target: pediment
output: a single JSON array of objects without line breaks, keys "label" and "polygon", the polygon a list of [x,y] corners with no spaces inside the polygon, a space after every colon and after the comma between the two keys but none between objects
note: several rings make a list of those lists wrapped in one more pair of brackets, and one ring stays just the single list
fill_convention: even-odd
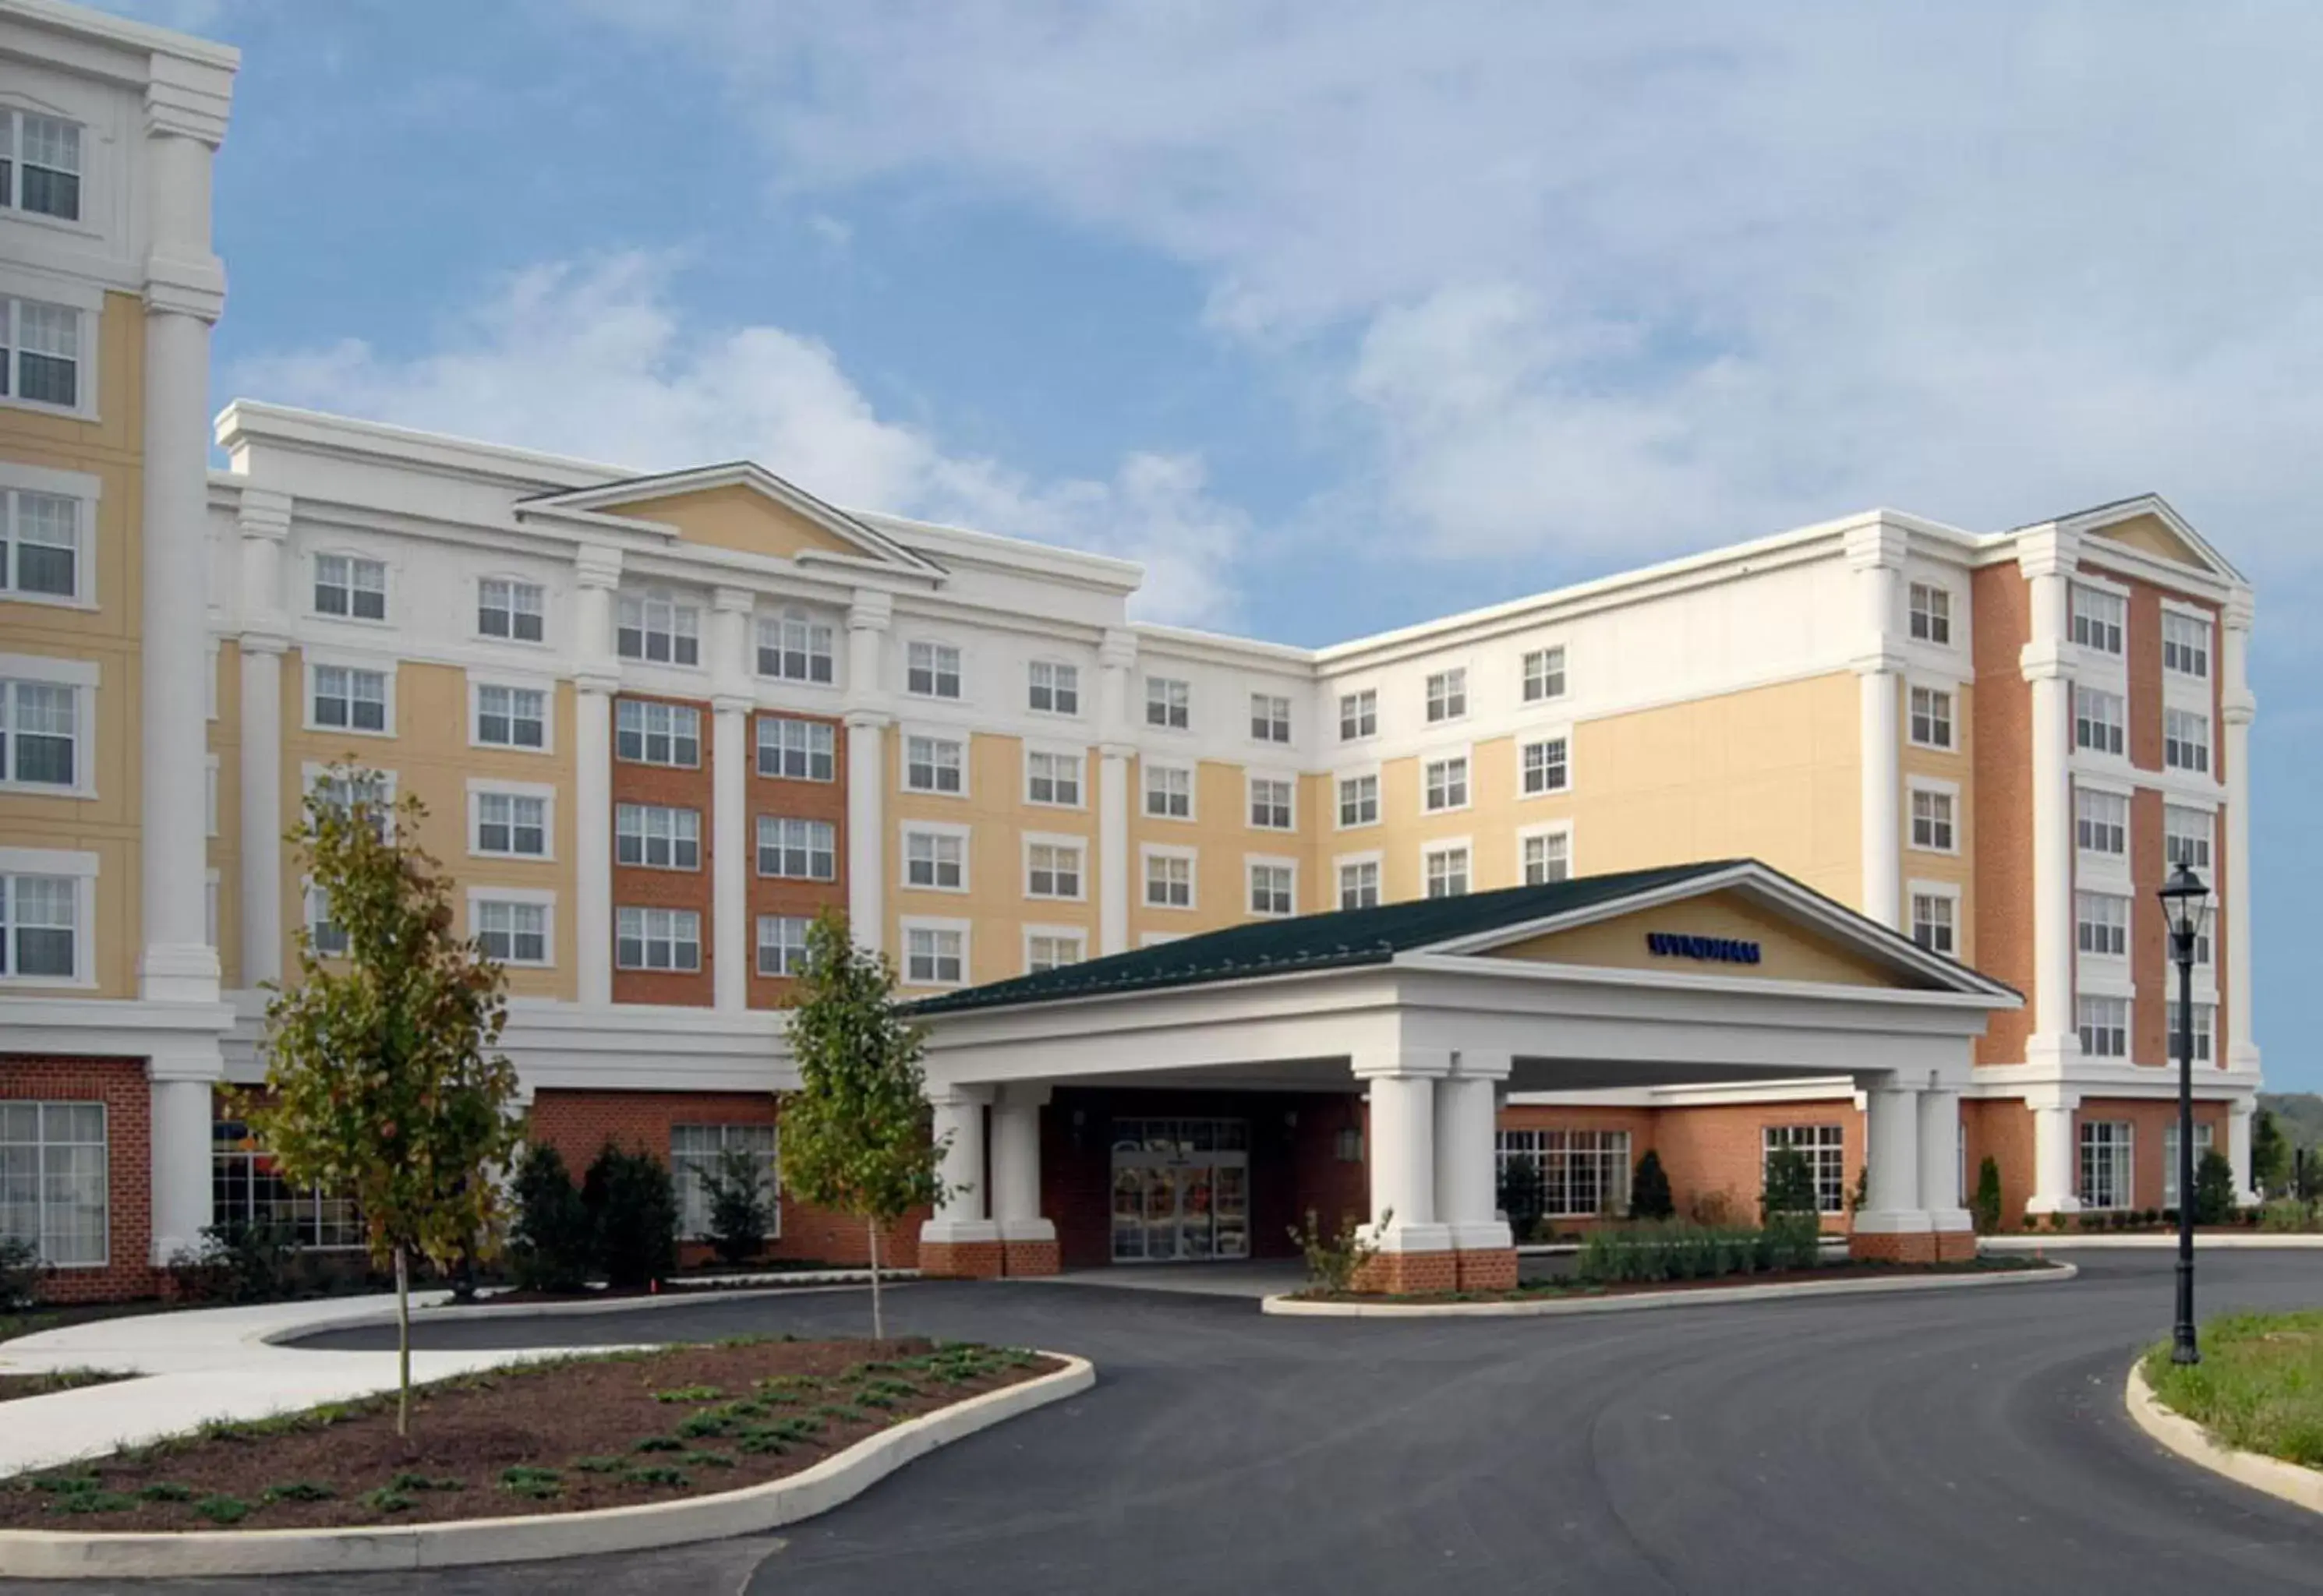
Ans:
[{"label": "pediment", "polygon": [[941,575],[941,567],[862,520],[749,463],[625,481],[527,500],[527,509],[578,512],[665,528],[683,541],[803,563],[821,561],[879,565],[920,577]]}]

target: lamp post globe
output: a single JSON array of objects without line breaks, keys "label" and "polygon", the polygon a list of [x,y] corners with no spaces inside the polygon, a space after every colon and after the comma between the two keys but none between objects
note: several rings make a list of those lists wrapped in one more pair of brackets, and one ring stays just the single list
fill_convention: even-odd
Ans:
[{"label": "lamp post globe", "polygon": [[2157,892],[2162,906],[2172,958],[2178,968],[2178,1010],[2174,1041],[2179,1068],[2179,1101],[2176,1170],[2178,1238],[2172,1359],[2177,1364],[2199,1363],[2199,1353],[2194,1322],[2193,1289],[2194,1172],[2191,1083],[2193,1037],[2191,979],[2197,942],[2204,929],[2209,906],[2209,888],[2182,860]]}]

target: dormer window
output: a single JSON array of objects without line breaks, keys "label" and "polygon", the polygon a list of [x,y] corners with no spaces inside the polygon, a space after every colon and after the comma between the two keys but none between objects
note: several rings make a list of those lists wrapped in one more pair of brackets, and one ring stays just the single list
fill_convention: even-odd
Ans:
[{"label": "dormer window", "polygon": [[0,113],[0,204],[9,208],[68,221],[78,221],[81,212],[80,201],[82,129],[79,124],[56,117],[22,111]]}]

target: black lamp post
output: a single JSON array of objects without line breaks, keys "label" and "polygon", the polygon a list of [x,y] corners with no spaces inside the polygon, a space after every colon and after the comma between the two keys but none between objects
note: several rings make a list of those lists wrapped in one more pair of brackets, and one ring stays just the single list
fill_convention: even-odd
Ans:
[{"label": "black lamp post", "polygon": [[2198,1364],[2200,1357],[2194,1322],[2193,1298],[2194,1170],[2191,1087],[2193,1041],[2191,980],[2197,939],[2203,930],[2208,909],[2209,888],[2182,862],[2158,891],[2169,931],[2172,953],[2179,971],[2179,1009],[2176,1044],[2180,1073],[2177,1166],[2179,1240],[2172,1359],[2175,1364]]}]

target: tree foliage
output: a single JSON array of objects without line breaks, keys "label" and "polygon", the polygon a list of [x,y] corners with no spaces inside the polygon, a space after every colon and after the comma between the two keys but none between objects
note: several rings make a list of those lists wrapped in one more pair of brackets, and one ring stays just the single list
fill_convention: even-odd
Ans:
[{"label": "tree foliage", "polygon": [[776,1214],[758,1156],[741,1147],[726,1147],[702,1177],[708,1199],[711,1242],[721,1261],[732,1267],[754,1261],[762,1252]]},{"label": "tree foliage", "polygon": [[1630,1217],[1639,1220],[1666,1220],[1674,1217],[1676,1210],[1670,1180],[1656,1149],[1648,1149],[1639,1160],[1634,1170],[1631,1191]]},{"label": "tree foliage", "polygon": [[1761,1204],[1763,1218],[1770,1220],[1783,1215],[1815,1215],[1820,1208],[1813,1171],[1802,1151],[1792,1147],[1780,1147],[1768,1156],[1764,1191]]},{"label": "tree foliage", "polygon": [[2254,1116],[2251,1139],[2252,1182],[2265,1196],[2288,1196],[2292,1181],[2292,1148],[2272,1110],[2260,1106]]},{"label": "tree foliage", "polygon": [[1996,1157],[1987,1154],[1979,1164],[1977,1185],[1970,1205],[1973,1223],[1977,1233],[1986,1234],[1996,1234],[1999,1229],[2003,1200],[2001,1176]]},{"label": "tree foliage", "polygon": [[845,1213],[864,1222],[869,1230],[875,1336],[885,1335],[879,1285],[878,1233],[916,1209],[940,1204],[946,1195],[940,1173],[945,1145],[930,1136],[922,1063],[923,1034],[899,1016],[894,998],[895,970],[885,956],[857,948],[841,914],[826,910],[809,930],[805,964],[788,1016],[788,1037],[802,1084],[781,1103],[781,1179],[785,1190],[801,1202]]},{"label": "tree foliage", "polygon": [[2233,1220],[2236,1207],[2236,1194],[2232,1165],[2225,1153],[2214,1148],[2201,1151],[2197,1163],[2194,1184],[2194,1206],[2196,1224],[2209,1225],[2222,1225]]},{"label": "tree foliage", "polygon": [[675,1271],[679,1213],[674,1181],[666,1166],[647,1151],[624,1149],[609,1141],[590,1166],[582,1182],[581,1196],[593,1231],[596,1258],[611,1288],[641,1289]]},{"label": "tree foliage", "polygon": [[267,1014],[265,1096],[243,1109],[288,1182],[350,1196],[359,1204],[372,1256],[394,1267],[398,1281],[401,1388],[397,1428],[407,1431],[409,1407],[409,1268],[415,1255],[445,1267],[464,1252],[492,1247],[501,1212],[495,1170],[510,1160],[520,1133],[509,1111],[518,1087],[515,1069],[496,1050],[505,1022],[504,972],[473,942],[455,935],[451,885],[437,862],[415,845],[426,809],[409,794],[392,806],[369,796],[381,786],[375,773],[336,766],[308,798],[292,841],[346,951],[326,958],[304,927],[298,933],[300,978],[291,989],[273,988]]},{"label": "tree foliage", "polygon": [[551,1292],[576,1291],[586,1285],[595,1250],[592,1221],[580,1193],[557,1148],[537,1141],[526,1146],[514,1181],[515,1215],[509,1246],[511,1271],[519,1288]]}]

